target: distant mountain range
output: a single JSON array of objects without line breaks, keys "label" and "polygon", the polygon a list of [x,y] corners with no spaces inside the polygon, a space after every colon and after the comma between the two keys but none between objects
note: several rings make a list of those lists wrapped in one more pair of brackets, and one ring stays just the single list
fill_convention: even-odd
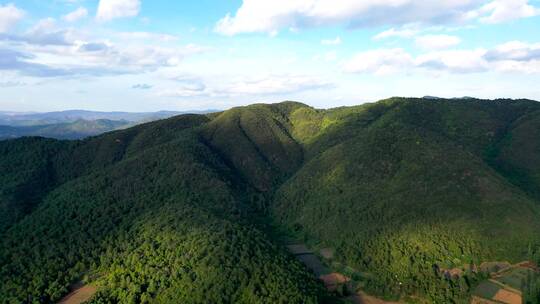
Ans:
[{"label": "distant mountain range", "polygon": [[42,113],[22,112],[0,112],[0,140],[20,137],[25,136],[37,136],[61,139],[79,139],[133,126],[142,123],[163,119],[182,114],[192,113],[193,114],[203,114],[213,112],[212,110],[202,111],[187,111],[183,112],[175,111],[141,112],[142,113],[124,112],[103,112],[80,110],[63,111]]},{"label": "distant mountain range", "polygon": [[117,121],[103,119],[93,120],[93,121],[81,119],[73,122],[60,123],[47,125],[25,126],[16,127],[8,126],[0,126],[0,139],[7,139],[28,136],[37,136],[61,139],[79,139],[84,137],[93,136],[114,130],[122,129],[130,126],[133,124],[125,120]]}]

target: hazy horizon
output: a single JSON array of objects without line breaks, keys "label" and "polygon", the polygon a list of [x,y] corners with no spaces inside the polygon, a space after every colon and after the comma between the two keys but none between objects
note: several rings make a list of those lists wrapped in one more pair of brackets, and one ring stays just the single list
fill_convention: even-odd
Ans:
[{"label": "hazy horizon", "polygon": [[539,102],[539,100],[527,98],[508,98],[504,97],[490,98],[480,98],[473,96],[460,96],[446,97],[426,95],[422,96],[390,96],[376,100],[362,101],[356,104],[341,105],[336,103],[330,107],[316,107],[305,101],[299,100],[292,100],[290,99],[248,102],[229,106],[225,108],[191,109],[182,110],[166,109],[161,109],[150,111],[130,111],[129,109],[123,110],[92,109],[90,108],[85,109],[81,108],[68,108],[59,110],[43,111],[21,111],[0,109],[0,113],[4,114],[9,113],[18,115],[33,114],[41,114],[59,112],[73,112],[77,111],[103,113],[125,113],[136,114],[147,113],[170,112],[188,113],[207,112],[216,112],[225,111],[235,107],[257,104],[275,104],[290,101],[297,102],[320,109],[327,109],[360,105],[368,103],[372,103],[391,98],[416,98],[420,99],[424,98],[449,99],[459,99],[466,98],[490,100],[503,99],[512,99],[516,100],[523,99],[527,99]]}]

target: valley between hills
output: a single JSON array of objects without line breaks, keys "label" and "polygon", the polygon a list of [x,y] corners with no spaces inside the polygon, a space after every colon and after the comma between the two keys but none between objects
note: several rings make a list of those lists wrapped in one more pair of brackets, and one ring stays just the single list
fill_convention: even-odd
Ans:
[{"label": "valley between hills", "polygon": [[530,100],[482,100],[476,99],[390,98],[375,103],[321,110],[296,102],[251,105],[213,113],[180,115],[80,140],[60,140],[30,137],[0,141],[0,303],[58,303],[78,287],[86,288],[89,296],[75,303],[266,303],[540,303],[540,276],[537,265],[540,261],[540,103]]}]

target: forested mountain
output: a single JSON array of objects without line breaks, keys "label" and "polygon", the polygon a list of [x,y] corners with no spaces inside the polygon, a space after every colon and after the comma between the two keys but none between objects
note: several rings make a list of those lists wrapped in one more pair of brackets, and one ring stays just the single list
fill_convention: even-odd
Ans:
[{"label": "forested mountain", "polygon": [[[280,234],[301,240],[313,248],[329,248],[335,253],[331,267],[344,266],[352,270],[369,293],[405,302],[466,303],[484,275],[472,269],[486,261],[540,261],[540,104],[531,100],[421,99],[393,98],[372,104],[326,110],[315,109],[300,103],[258,104],[205,115],[182,115],[78,141],[62,141],[39,138],[25,138],[0,142],[0,284],[0,303],[54,303],[67,293],[69,286],[82,280],[95,284],[99,291],[90,302],[97,303],[313,303],[341,301],[329,294],[301,263],[284,249]],[[457,277],[445,277],[439,269],[466,268],[470,270]],[[534,288],[527,290],[531,304],[537,296]]]}]

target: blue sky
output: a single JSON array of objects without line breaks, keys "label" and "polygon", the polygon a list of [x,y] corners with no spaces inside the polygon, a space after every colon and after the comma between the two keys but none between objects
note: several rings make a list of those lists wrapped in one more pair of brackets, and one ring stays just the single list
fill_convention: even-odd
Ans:
[{"label": "blue sky", "polygon": [[282,1],[252,0],[227,1],[219,0],[181,1],[147,0],[32,0],[0,1],[0,111],[48,111],[74,109],[137,111],[221,109],[258,102],[297,100],[321,108],[359,104],[393,96],[418,96],[431,95],[444,97],[471,96],[486,98],[506,97],[540,99],[540,0],[286,0]]}]

